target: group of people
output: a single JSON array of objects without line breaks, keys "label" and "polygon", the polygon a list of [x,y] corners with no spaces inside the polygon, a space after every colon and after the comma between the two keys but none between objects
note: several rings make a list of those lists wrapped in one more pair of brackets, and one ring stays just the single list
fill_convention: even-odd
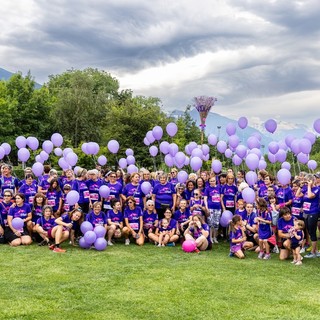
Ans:
[{"label": "group of people", "polygon": [[[70,241],[74,246],[81,235],[81,222],[88,221],[94,226],[101,225],[105,227],[108,245],[112,246],[118,239],[123,238],[126,246],[132,241],[141,246],[148,241],[160,247],[174,245],[185,240],[195,240],[196,252],[209,250],[223,238],[230,242],[230,256],[245,258],[245,250],[256,250],[259,259],[269,260],[272,252],[278,253],[281,260],[287,259],[293,253],[293,264],[302,265],[302,253],[307,249],[306,259],[319,257],[317,246],[317,235],[319,208],[320,175],[301,172],[298,176],[293,178],[290,185],[282,185],[276,181],[273,176],[263,169],[258,172],[258,178],[254,185],[248,185],[244,170],[234,173],[232,169],[217,174],[205,171],[190,173],[187,181],[178,181],[178,169],[172,168],[168,174],[162,171],[153,172],[143,169],[136,173],[126,174],[122,170],[112,171],[104,171],[98,168],[87,171],[84,167],[75,172],[71,169],[65,170],[59,177],[57,171],[46,164],[42,176],[35,179],[30,168],[25,168],[25,179],[20,181],[12,175],[12,166],[2,163],[0,182],[0,241],[14,246],[31,244],[35,240],[41,245],[47,245],[55,252],[66,252],[59,246],[65,241]],[[246,203],[241,192],[246,188],[255,189],[256,197],[254,203]],[[222,227],[220,223],[221,215],[228,210],[233,214],[229,227]],[[78,191],[79,199],[76,204],[68,204],[68,193],[72,190]],[[17,230],[12,222],[14,218],[21,218],[24,222],[24,228]],[[102,185],[108,186],[110,192],[107,197],[101,197],[99,190]],[[143,187],[146,181],[150,184],[148,192]]]}]

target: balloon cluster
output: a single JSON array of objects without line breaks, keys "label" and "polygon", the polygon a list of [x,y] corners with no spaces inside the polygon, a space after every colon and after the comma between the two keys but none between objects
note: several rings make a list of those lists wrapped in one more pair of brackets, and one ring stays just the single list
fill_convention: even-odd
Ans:
[{"label": "balloon cluster", "polygon": [[86,221],[81,224],[80,229],[84,236],[80,238],[79,242],[79,246],[85,249],[90,249],[93,245],[96,250],[101,251],[105,250],[107,246],[107,242],[105,238],[106,233],[106,229],[102,226],[100,225],[93,227],[93,226],[90,222]]}]

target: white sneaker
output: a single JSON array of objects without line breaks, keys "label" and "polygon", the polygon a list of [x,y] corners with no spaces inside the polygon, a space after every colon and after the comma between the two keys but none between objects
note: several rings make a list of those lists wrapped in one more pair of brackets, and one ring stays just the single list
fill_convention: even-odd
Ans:
[{"label": "white sneaker", "polygon": [[279,250],[278,246],[275,246],[272,251],[274,253],[279,254]]},{"label": "white sneaker", "polygon": [[108,246],[113,246],[114,244],[110,241],[107,242]]},{"label": "white sneaker", "polygon": [[125,240],[125,245],[129,245],[130,244],[130,240],[128,239]]},{"label": "white sneaker", "polygon": [[161,247],[162,245],[160,243],[156,246]]},{"label": "white sneaker", "polygon": [[218,238],[213,238],[213,243],[218,244],[219,243],[217,239]]},{"label": "white sneaker", "polygon": [[305,248],[304,247],[300,249],[300,253],[305,253]]}]

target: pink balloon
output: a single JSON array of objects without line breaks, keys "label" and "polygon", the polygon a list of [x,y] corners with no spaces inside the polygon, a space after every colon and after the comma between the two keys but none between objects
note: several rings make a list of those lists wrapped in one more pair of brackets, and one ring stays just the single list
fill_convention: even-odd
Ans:
[{"label": "pink balloon", "polygon": [[275,132],[277,128],[277,124],[275,120],[274,119],[270,119],[266,121],[264,125],[265,125],[265,128],[268,132],[273,133]]},{"label": "pink balloon", "polygon": [[230,136],[234,135],[236,132],[236,125],[233,123],[228,123],[226,127],[226,133]]},{"label": "pink balloon", "polygon": [[291,174],[289,170],[285,169],[280,169],[277,173],[277,179],[282,185],[286,185],[290,183],[291,181]]},{"label": "pink balloon", "polygon": [[197,248],[195,240],[189,239],[185,240],[182,244],[182,250],[187,253],[193,252]]},{"label": "pink balloon", "polygon": [[255,201],[255,194],[254,190],[248,187],[246,188],[242,191],[242,196],[244,200],[248,203],[254,203]]},{"label": "pink balloon", "polygon": [[238,121],[238,125],[241,129],[245,129],[247,127],[248,123],[248,121],[246,117],[240,117]]},{"label": "pink balloon", "polygon": [[175,136],[176,132],[177,134],[178,129],[177,125],[174,123],[173,122],[169,123],[166,127],[166,130],[167,134],[171,137]]},{"label": "pink balloon", "polygon": [[214,161],[213,159],[211,166],[212,170],[216,173],[220,173],[222,169],[222,164],[219,160],[215,159]]},{"label": "pink balloon", "polygon": [[314,129],[317,133],[320,133],[320,118],[316,120],[315,120],[313,125]]}]

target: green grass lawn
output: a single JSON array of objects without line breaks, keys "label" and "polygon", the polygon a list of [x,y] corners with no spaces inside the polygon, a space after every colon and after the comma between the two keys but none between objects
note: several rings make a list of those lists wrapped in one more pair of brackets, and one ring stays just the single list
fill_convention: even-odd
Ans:
[{"label": "green grass lawn", "polygon": [[61,319],[69,320],[74,319],[84,320],[109,319],[318,319],[320,307],[319,279],[320,259],[305,260],[302,266],[294,266],[288,261],[280,262],[274,253],[269,261],[258,260],[255,253],[249,252],[245,261],[228,257],[228,244],[224,243],[215,246],[212,251],[198,254],[188,254],[183,252],[180,246],[160,248],[147,244],[141,248],[133,244],[129,246],[118,244],[102,252],[64,246],[68,248],[65,254],[54,253],[47,248],[34,245],[27,247],[11,248],[5,244],[0,247],[1,255],[0,319],[28,319],[32,320]]}]

